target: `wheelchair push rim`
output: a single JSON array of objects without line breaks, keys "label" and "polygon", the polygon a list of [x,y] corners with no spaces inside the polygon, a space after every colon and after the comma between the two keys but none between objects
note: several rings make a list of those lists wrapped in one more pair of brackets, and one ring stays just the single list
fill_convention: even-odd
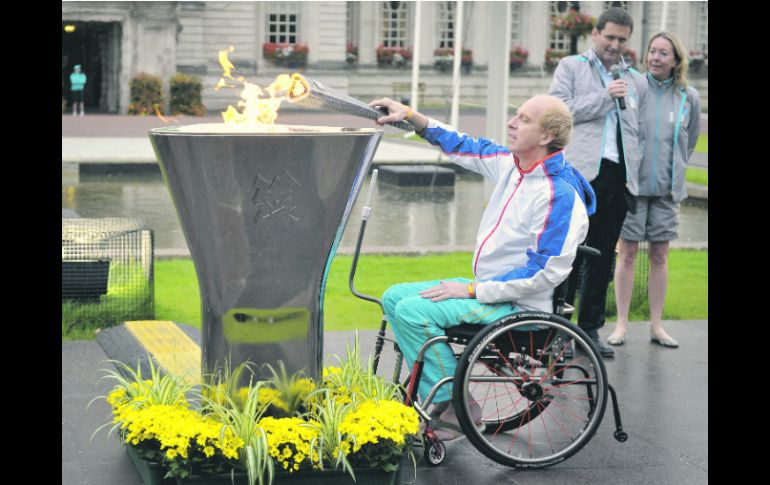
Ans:
[{"label": "wheelchair push rim", "polygon": [[[460,423],[470,441],[486,456],[502,464],[519,468],[540,468],[558,463],[573,455],[589,441],[598,427],[606,409],[608,390],[606,371],[598,350],[583,331],[561,317],[552,314],[520,313],[504,319],[480,332],[468,345],[455,374],[453,396]],[[569,338],[575,342],[575,357],[570,361],[563,359],[564,346]],[[481,419],[485,426],[479,429],[473,424],[471,406],[480,406]]]}]

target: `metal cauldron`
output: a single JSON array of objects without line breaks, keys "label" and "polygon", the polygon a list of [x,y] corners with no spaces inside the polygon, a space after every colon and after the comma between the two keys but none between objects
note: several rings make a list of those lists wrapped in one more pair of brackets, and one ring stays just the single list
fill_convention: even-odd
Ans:
[{"label": "metal cauldron", "polygon": [[322,365],[323,320],[322,305],[325,283],[331,260],[382,135],[382,130],[315,127],[288,127],[288,131],[273,133],[223,132],[224,125],[211,124],[153,129],[149,134],[159,165],[175,206],[198,275],[202,304],[202,370],[204,374],[248,361],[258,365],[283,361],[289,373],[302,370],[310,377],[319,378]]}]

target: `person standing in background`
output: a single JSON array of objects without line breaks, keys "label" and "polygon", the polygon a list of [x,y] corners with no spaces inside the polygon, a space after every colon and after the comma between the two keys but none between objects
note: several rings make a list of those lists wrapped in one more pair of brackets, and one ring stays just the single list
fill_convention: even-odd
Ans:
[{"label": "person standing in background", "polygon": [[[70,79],[73,108],[73,116],[79,115],[84,116],[84,87],[87,81],[87,77],[85,73],[81,72],[81,65],[78,64],[74,66],[74,72],[70,75]],[[79,111],[77,110],[79,105]]]},{"label": "person standing in background", "polygon": [[[605,323],[607,293],[616,246],[627,211],[634,211],[633,196],[637,194],[637,178],[643,140],[640,114],[646,103],[647,81],[643,76],[626,65],[621,54],[633,30],[633,20],[623,8],[614,7],[606,10],[600,15],[591,36],[594,47],[583,54],[562,58],[555,71],[549,94],[563,100],[569,107],[574,119],[574,135],[571,143],[565,147],[566,157],[593,186],[597,202],[596,213],[590,218],[589,229],[585,244],[601,251],[601,256],[584,259],[577,323],[591,338],[603,357],[614,357],[614,349],[602,343],[597,332]],[[570,279],[567,303],[574,303],[582,258],[577,258]],[[571,345],[565,351],[565,357],[571,358],[573,352]]]},{"label": "person standing in background", "polygon": [[640,194],[636,198],[636,214],[627,214],[620,237],[619,258],[614,277],[618,320],[616,327],[607,340],[610,345],[624,345],[628,323],[628,316],[634,281],[635,261],[640,241],[649,240],[649,256],[650,266],[648,288],[651,324],[650,333],[651,342],[674,349],[680,344],[663,329],[661,320],[667,288],[668,272],[667,262],[670,242],[678,237],[679,214],[680,203],[686,196],[685,172],[700,133],[700,94],[687,84],[688,63],[687,52],[676,35],[662,31],[651,38],[646,51],[646,60],[649,104],[643,119],[647,142],[638,175]]}]

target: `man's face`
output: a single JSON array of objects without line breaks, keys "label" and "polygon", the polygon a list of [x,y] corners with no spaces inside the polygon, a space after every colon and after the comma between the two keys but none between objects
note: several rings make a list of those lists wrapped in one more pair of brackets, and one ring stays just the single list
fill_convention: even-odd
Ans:
[{"label": "man's face", "polygon": [[517,110],[517,114],[507,122],[509,147],[513,153],[518,156],[539,148],[547,137],[540,126],[539,120],[547,106],[547,102],[542,98],[536,97],[527,101]]},{"label": "man's face", "polygon": [[591,35],[597,56],[606,67],[619,63],[621,53],[625,45],[631,34],[631,28],[628,26],[622,26],[608,21],[601,32],[594,28]]}]

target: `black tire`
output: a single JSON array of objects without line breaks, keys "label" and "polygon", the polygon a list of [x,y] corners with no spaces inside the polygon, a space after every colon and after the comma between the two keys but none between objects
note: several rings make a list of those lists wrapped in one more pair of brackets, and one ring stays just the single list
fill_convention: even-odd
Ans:
[{"label": "black tire", "polygon": [[429,464],[433,466],[437,466],[441,464],[444,460],[446,456],[446,447],[443,442],[439,441],[433,443],[426,438],[425,441],[424,453],[424,457]]},{"label": "black tire", "polygon": [[[471,340],[458,364],[453,385],[453,400],[459,422],[470,442],[486,456],[499,463],[516,468],[542,468],[564,461],[588,443],[602,420],[608,399],[607,375],[602,358],[593,343],[583,331],[563,318],[553,314],[526,312],[508,316],[482,330]],[[563,345],[567,338],[573,338],[576,358],[566,362],[562,359]],[[484,431],[477,429],[471,416],[471,405],[481,408],[481,418],[485,425]]]}]

